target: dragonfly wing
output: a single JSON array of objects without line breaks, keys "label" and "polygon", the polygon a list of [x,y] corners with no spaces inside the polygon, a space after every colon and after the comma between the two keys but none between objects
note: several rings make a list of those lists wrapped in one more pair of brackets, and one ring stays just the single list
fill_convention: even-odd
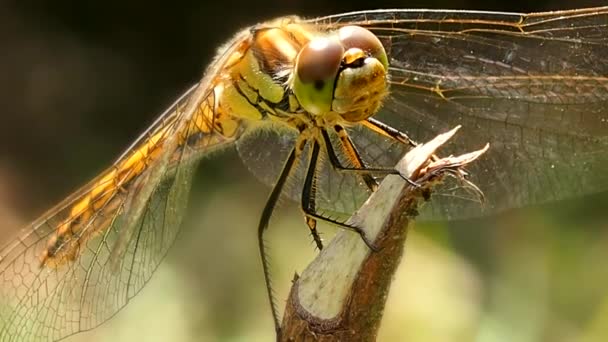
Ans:
[{"label": "dragonfly wing", "polygon": [[[214,131],[201,132],[194,118],[204,111],[212,111],[214,107],[213,91],[202,94],[194,91],[179,101],[135,144],[119,159],[115,165],[29,227],[17,238],[0,250],[0,341],[55,341],[78,332],[92,329],[110,318],[136,295],[150,278],[173,242],[178,231],[187,200],[193,173],[200,155],[215,148],[233,142]],[[186,109],[191,101],[199,102],[198,110]]]},{"label": "dragonfly wing", "polygon": [[[391,94],[377,118],[407,133],[415,140],[424,141],[457,125],[464,125],[457,138],[443,153],[457,153],[479,148],[489,141],[490,151],[470,168],[471,179],[486,195],[488,204],[482,207],[455,184],[447,185],[444,192],[435,197],[425,213],[427,218],[450,219],[482,215],[514,207],[560,199],[608,189],[608,175],[604,172],[608,167],[608,45],[608,8],[523,15],[525,14],[445,11],[371,11],[324,18],[317,22],[328,24],[357,24],[367,27],[380,37],[389,55],[391,70]],[[367,136],[355,136],[354,140],[360,145],[371,144]],[[383,159],[379,151],[372,159]]]}]

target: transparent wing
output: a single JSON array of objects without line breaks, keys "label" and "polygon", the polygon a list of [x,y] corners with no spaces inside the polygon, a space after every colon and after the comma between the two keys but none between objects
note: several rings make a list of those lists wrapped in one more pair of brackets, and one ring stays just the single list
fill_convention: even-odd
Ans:
[{"label": "transparent wing", "polygon": [[[430,205],[423,208],[422,219],[452,219],[483,215],[510,208],[608,190],[608,101],[608,7],[590,9],[531,14],[460,11],[410,10],[381,10],[349,13],[310,20],[312,24],[330,30],[342,25],[358,25],[366,27],[380,37],[389,55],[392,93],[376,118],[409,134],[413,139],[423,142],[458,125],[464,125],[458,136],[442,154],[459,153],[479,148],[490,142],[490,151],[470,168],[471,180],[485,192],[487,201],[484,205],[455,179],[450,179],[435,193]],[[239,145],[239,150],[251,171],[268,184],[273,184],[292,141],[289,135],[265,133]],[[336,173],[326,165],[320,168],[318,187],[325,210],[348,213],[356,209],[368,193],[357,177]],[[353,139],[368,165],[392,166],[406,150],[360,126],[349,129]],[[299,170],[286,193],[292,198],[299,201],[303,172]]]},{"label": "transparent wing", "polygon": [[[470,167],[471,178],[486,194],[489,203],[483,207],[466,197],[450,184],[441,195],[435,197],[425,214],[431,218],[458,218],[485,214],[509,208],[565,198],[608,189],[608,105],[608,7],[591,9],[533,14],[520,14],[454,11],[412,11],[404,10],[363,12],[323,18],[315,22],[333,27],[343,24],[354,24],[367,27],[380,37],[388,51],[391,68],[391,95],[377,118],[407,133],[416,140],[424,141],[459,124],[464,127],[446,153],[467,151],[479,148],[489,141],[491,147],[485,158]],[[360,146],[374,143],[365,135],[353,137]],[[383,146],[377,146],[372,157],[381,161]]]},{"label": "transparent wing", "polygon": [[[215,98],[212,91],[194,87],[178,101],[107,171],[23,231],[21,235],[0,250],[0,341],[55,341],[78,332],[94,328],[111,317],[134,297],[147,282],[175,239],[186,204],[193,172],[199,155],[232,141],[213,130],[201,130],[201,121],[213,112]],[[204,127],[214,127],[211,122]]]}]

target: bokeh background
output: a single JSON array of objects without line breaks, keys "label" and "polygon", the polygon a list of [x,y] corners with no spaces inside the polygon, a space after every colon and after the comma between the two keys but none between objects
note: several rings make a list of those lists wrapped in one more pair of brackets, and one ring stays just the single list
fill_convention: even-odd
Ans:
[{"label": "bokeh background", "polygon": [[[5,242],[17,230],[107,166],[172,100],[199,78],[218,46],[239,29],[279,15],[316,16],[354,10],[399,7],[477,9],[521,12],[605,5],[605,1],[444,0],[388,1],[339,0],[331,1],[307,0],[173,1],[162,4],[144,1],[84,1],[10,2],[5,0],[0,2],[0,241]],[[417,225],[407,241],[406,255],[391,291],[379,341],[608,341],[608,193],[599,193],[585,198],[515,210],[493,217],[469,221]],[[180,237],[151,281],[127,308],[101,327],[67,341],[272,341],[274,336],[257,249],[256,226],[269,190],[244,169],[234,150],[203,161],[194,184],[190,208]],[[270,235],[275,279],[282,304],[294,272],[299,271],[316,255],[296,206],[287,202],[277,212]]]}]

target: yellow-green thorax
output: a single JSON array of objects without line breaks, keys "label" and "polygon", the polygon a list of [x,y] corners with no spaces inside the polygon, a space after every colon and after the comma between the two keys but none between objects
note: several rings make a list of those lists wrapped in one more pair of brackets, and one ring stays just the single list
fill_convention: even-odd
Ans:
[{"label": "yellow-green thorax", "polygon": [[229,58],[224,67],[225,75],[216,85],[216,92],[219,96],[218,110],[231,116],[254,121],[269,119],[293,125],[292,117],[307,117],[306,122],[317,125],[328,120],[343,123],[355,123],[376,114],[388,92],[388,61],[382,44],[372,33],[360,27],[350,26],[327,32],[316,30],[294,17],[278,19],[252,28]]}]

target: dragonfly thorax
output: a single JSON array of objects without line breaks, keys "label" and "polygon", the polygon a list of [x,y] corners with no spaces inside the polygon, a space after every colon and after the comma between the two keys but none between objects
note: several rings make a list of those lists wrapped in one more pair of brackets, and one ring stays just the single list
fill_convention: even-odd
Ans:
[{"label": "dragonfly thorax", "polygon": [[226,66],[230,77],[224,79],[218,87],[220,95],[219,106],[222,111],[239,118],[258,120],[270,117],[279,119],[302,115],[331,117],[332,122],[337,115],[344,123],[361,121],[375,114],[388,92],[388,63],[385,51],[379,39],[368,30],[355,26],[347,26],[328,32],[316,30],[289,17],[265,24],[252,29],[248,39],[242,40],[242,48],[235,49]]}]

